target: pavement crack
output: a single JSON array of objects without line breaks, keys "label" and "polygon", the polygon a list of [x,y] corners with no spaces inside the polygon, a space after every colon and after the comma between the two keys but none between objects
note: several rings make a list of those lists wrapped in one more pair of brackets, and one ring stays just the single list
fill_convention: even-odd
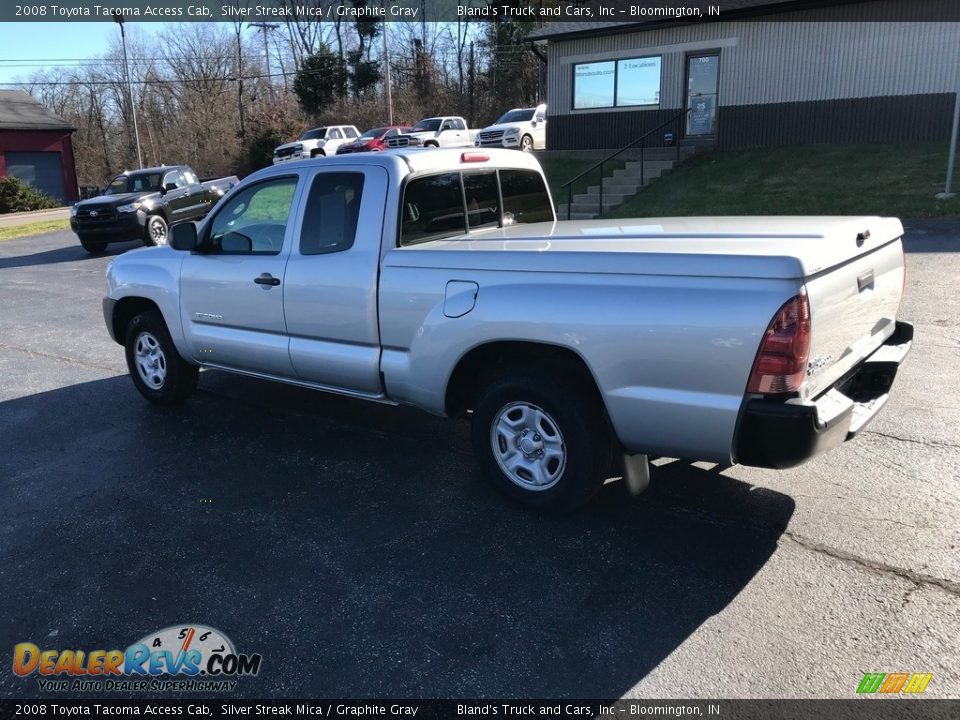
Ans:
[{"label": "pavement crack", "polygon": [[868,559],[840,549],[834,548],[819,542],[787,530],[782,535],[809,551],[827,556],[840,561],[877,574],[890,575],[913,584],[918,587],[936,587],[956,597],[960,597],[960,583],[928,574],[902,568],[879,561]]},{"label": "pavement crack", "polygon": [[891,439],[896,441],[922,445],[929,447],[943,447],[947,448],[960,449],[960,445],[938,441],[918,440],[920,439],[902,437],[897,435],[871,430],[864,430],[863,434],[873,435]]},{"label": "pavement crack", "polygon": [[56,360],[80,367],[91,369],[102,370],[113,373],[117,372],[115,368],[99,365],[89,363],[72,358],[16,346],[0,343],[0,350],[9,350],[26,354],[35,357],[39,357]]}]

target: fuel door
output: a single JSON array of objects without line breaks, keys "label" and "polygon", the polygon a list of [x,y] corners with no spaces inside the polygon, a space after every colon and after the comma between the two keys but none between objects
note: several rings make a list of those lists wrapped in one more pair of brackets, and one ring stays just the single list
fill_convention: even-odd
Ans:
[{"label": "fuel door", "polygon": [[472,281],[452,280],[446,284],[444,311],[445,317],[456,318],[464,316],[474,308],[479,288],[478,284]]}]

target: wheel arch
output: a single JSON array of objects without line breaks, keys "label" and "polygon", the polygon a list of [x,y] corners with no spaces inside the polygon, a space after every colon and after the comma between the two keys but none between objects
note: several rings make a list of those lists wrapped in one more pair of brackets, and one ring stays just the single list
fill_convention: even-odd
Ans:
[{"label": "wheel arch", "polygon": [[492,378],[508,369],[524,365],[539,367],[548,372],[554,372],[585,382],[602,407],[603,401],[596,378],[587,363],[581,355],[568,347],[538,341],[492,341],[473,347],[460,357],[449,377],[445,391],[445,412],[450,417],[458,417],[473,407],[482,383],[476,382],[476,378]]},{"label": "wheel arch", "polygon": [[112,338],[120,345],[125,345],[126,330],[133,318],[142,313],[155,310],[163,319],[169,330],[169,326],[159,306],[152,300],[142,297],[133,296],[120,298],[114,306],[111,319]]}]

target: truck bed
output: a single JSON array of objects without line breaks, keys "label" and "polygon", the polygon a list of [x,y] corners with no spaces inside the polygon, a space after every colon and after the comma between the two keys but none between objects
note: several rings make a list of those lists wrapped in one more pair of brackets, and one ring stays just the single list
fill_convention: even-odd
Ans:
[{"label": "truck bed", "polygon": [[[446,267],[452,260],[444,254],[453,251],[471,251],[458,257],[454,266],[474,269],[617,273],[656,275],[785,279],[809,277],[871,251],[902,236],[903,228],[898,219],[871,217],[774,217],[709,217],[589,220],[528,224],[486,230],[405,248],[388,256],[388,265]],[[857,235],[869,228],[871,236],[858,246]],[[563,256],[567,253],[581,254],[573,265]]]}]

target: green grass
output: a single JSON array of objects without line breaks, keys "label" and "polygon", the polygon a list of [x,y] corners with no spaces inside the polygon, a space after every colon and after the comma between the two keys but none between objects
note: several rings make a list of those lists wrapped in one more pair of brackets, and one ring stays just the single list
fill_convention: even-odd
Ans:
[{"label": "green grass", "polygon": [[64,219],[60,220],[50,220],[37,222],[9,227],[0,227],[0,241],[15,239],[38,234],[70,229],[69,220]]},{"label": "green grass", "polygon": [[[547,179],[555,204],[563,204],[567,202],[568,192],[566,188],[561,189],[561,185],[597,163],[601,158],[588,159],[576,158],[551,157],[539,159]],[[588,187],[599,183],[599,168],[573,184],[573,195],[585,193]],[[615,170],[625,167],[625,161],[618,158],[604,164],[603,173],[604,177],[610,177]]]},{"label": "green grass", "polygon": [[960,198],[943,201],[933,198],[943,187],[947,162],[947,143],[918,143],[898,145],[809,146],[739,150],[718,150],[690,160],[654,183],[635,197],[609,213],[610,217],[795,214],[812,215],[880,215],[913,218],[960,215]]}]

